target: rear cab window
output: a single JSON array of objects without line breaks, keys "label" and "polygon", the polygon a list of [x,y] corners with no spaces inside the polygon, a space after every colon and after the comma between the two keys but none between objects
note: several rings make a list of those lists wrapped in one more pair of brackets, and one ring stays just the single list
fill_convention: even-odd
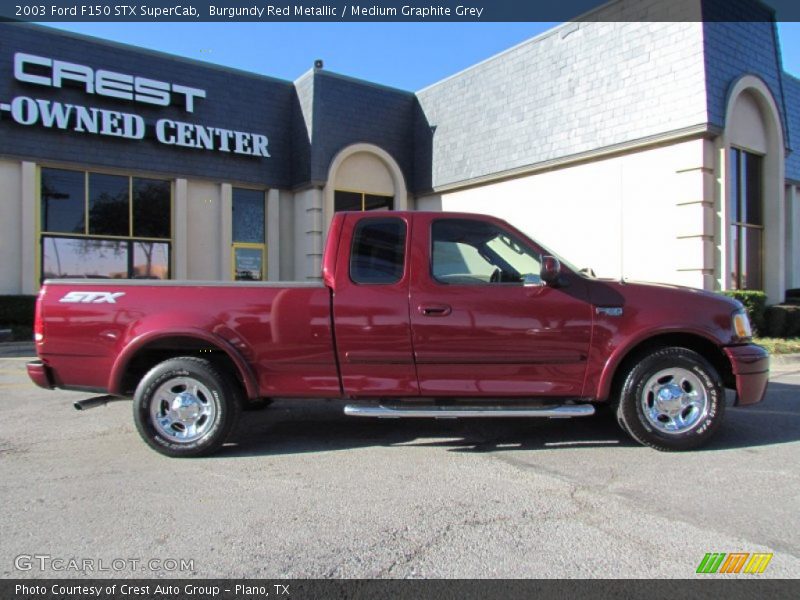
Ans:
[{"label": "rear cab window", "polygon": [[401,218],[384,217],[364,219],[357,224],[353,236],[349,265],[350,279],[357,284],[393,284],[402,280],[405,269],[406,223]]}]

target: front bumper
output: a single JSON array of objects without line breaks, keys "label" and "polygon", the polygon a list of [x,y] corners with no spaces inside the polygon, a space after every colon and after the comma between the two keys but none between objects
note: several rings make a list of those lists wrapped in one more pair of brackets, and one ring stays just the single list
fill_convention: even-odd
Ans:
[{"label": "front bumper", "polygon": [[748,345],[725,347],[723,349],[731,364],[733,374],[735,378],[737,395],[735,405],[749,405],[763,401],[766,392],[769,376],[769,354],[763,347],[753,344]]},{"label": "front bumper", "polygon": [[50,367],[40,360],[36,360],[27,363],[26,366],[29,377],[37,386],[47,389],[54,389],[52,373]]}]

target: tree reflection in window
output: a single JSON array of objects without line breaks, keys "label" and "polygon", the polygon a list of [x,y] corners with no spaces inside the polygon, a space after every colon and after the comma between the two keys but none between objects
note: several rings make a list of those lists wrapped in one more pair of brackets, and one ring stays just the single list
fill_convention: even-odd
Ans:
[{"label": "tree reflection in window", "polygon": [[89,233],[95,235],[105,235],[125,237],[130,235],[129,214],[129,178],[120,176],[90,173],[89,178]]},{"label": "tree reflection in window", "polygon": [[76,277],[165,279],[170,277],[170,260],[172,223],[171,216],[171,182],[164,180],[46,168],[41,168],[41,273],[43,279]]},{"label": "tree reflection in window", "polygon": [[159,242],[138,241],[133,243],[134,250],[133,255],[132,277],[138,279],[169,279],[169,247],[167,243]]},{"label": "tree reflection in window", "polygon": [[78,239],[74,238],[46,237],[44,241],[43,262],[43,278],[127,278],[128,251],[127,242],[118,240],[103,240],[84,238]]},{"label": "tree reflection in window", "polygon": [[151,238],[169,238],[171,230],[170,181],[137,178],[133,178],[132,184],[133,200],[133,236]]},{"label": "tree reflection in window", "polygon": [[74,238],[46,236],[43,240],[43,279],[66,278],[169,279],[169,244],[165,242],[135,241],[129,240],[108,240],[85,238]]},{"label": "tree reflection in window", "polygon": [[43,231],[70,233],[85,233],[85,173],[58,169],[42,169],[41,178],[41,227]]}]

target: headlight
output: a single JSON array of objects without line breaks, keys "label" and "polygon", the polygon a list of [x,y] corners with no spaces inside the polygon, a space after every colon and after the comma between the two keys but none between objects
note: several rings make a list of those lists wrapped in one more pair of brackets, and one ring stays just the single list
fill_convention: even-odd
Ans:
[{"label": "headlight", "polygon": [[737,338],[741,340],[746,340],[752,338],[752,331],[748,316],[744,309],[740,309],[734,313],[732,317],[733,321],[733,329]]}]

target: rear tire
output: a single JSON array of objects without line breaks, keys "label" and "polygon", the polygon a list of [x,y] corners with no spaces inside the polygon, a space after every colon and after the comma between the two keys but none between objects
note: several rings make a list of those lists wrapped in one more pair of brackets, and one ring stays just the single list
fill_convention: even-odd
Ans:
[{"label": "rear tire", "polygon": [[167,360],[157,365],[146,374],[137,387],[134,397],[133,409],[136,426],[141,436],[148,445],[160,453],[172,457],[194,457],[208,455],[218,450],[225,441],[235,424],[241,409],[240,392],[235,384],[208,360],[194,357],[180,357]]},{"label": "rear tire", "polygon": [[679,347],[667,347],[655,351],[647,355],[631,368],[625,379],[617,408],[617,419],[623,429],[639,443],[664,451],[688,450],[702,446],[714,435],[721,424],[725,409],[724,387],[720,375],[708,361],[694,351]]}]

